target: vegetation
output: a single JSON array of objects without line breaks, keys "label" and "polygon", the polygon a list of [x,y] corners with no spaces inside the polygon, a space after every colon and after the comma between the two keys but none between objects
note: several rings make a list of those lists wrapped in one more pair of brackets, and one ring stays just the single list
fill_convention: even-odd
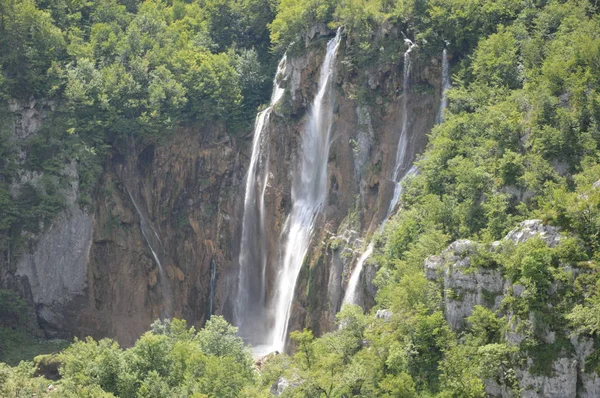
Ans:
[{"label": "vegetation", "polygon": [[[151,142],[163,139],[179,124],[212,121],[225,125],[231,134],[249,128],[257,107],[267,99],[276,55],[270,52],[268,23],[272,20],[276,5],[272,0],[150,1],[130,1],[0,0],[0,99],[46,111],[52,109],[41,131],[34,136],[16,140],[13,136],[15,115],[0,109],[0,204],[0,248],[12,255],[21,251],[20,238],[23,232],[39,232],[65,205],[63,189],[70,181],[63,171],[72,161],[79,165],[79,201],[81,205],[91,205],[91,192],[101,171],[105,153],[111,149],[124,150],[127,144],[137,141]],[[28,183],[9,189],[12,183],[18,183],[24,171],[33,176]],[[44,174],[42,181],[35,178],[38,172]],[[23,151],[25,159],[17,157],[19,149]]]},{"label": "vegetation", "polygon": [[[600,371],[600,165],[600,20],[595,2],[580,0],[517,1],[513,0],[366,0],[122,1],[0,0],[0,62],[3,70],[0,95],[27,100],[30,96],[59,99],[53,128],[31,142],[27,167],[50,172],[42,188],[24,186],[19,201],[8,190],[18,163],[11,141],[0,138],[0,199],[0,231],[39,228],[39,215],[51,215],[59,209],[60,166],[70,159],[97,166],[108,147],[122,145],[127,139],[158,140],[178,123],[217,120],[239,129],[265,98],[275,55],[286,49],[301,51],[306,33],[318,23],[334,27],[344,25],[352,43],[344,54],[350,70],[400,61],[403,41],[377,33],[384,21],[396,27],[419,44],[418,58],[439,54],[446,40],[452,59],[453,85],[444,122],[432,130],[427,150],[418,164],[420,174],[407,181],[401,209],[376,239],[377,306],[367,315],[359,307],[347,306],[337,315],[341,328],[317,338],[308,330],[291,333],[297,348],[293,356],[279,355],[268,359],[259,370],[253,368],[251,358],[232,327],[216,316],[199,332],[176,320],[159,322],[131,348],[124,350],[112,341],[76,341],[59,355],[61,377],[55,392],[61,396],[120,397],[263,397],[283,377],[288,382],[283,397],[484,397],[484,380],[493,379],[520,395],[516,372],[531,357],[531,373],[550,374],[553,359],[572,354],[571,338],[592,340],[596,350],[588,360],[587,371]],[[496,271],[522,292],[508,291],[499,307],[477,306],[461,330],[453,330],[445,320],[442,296],[460,297],[461,292],[447,292],[424,276],[423,260],[444,250],[452,241],[469,238],[487,248],[472,255],[472,273],[482,268]],[[502,243],[494,252],[486,249],[522,221],[533,218],[561,228],[562,239],[555,248],[536,238],[521,244]],[[45,394],[48,382],[33,376],[33,364],[24,362],[14,368],[0,367],[1,395]],[[375,317],[377,309],[391,311],[390,320]],[[546,336],[550,326],[556,333],[552,340]],[[507,337],[516,334],[523,338],[517,343]]]}]

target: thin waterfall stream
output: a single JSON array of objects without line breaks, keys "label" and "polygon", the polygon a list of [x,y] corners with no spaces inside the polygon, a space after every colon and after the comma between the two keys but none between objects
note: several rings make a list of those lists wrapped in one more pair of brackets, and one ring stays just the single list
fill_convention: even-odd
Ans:
[{"label": "thin waterfall stream", "polygon": [[[451,86],[449,71],[449,64],[447,50],[445,47],[442,54],[442,94],[439,111],[436,120],[438,124],[443,122],[445,109],[447,108],[447,91]],[[446,41],[446,45],[448,44]]]},{"label": "thin waterfall stream", "polygon": [[398,179],[402,171],[406,169],[405,159],[408,147],[408,126],[409,122],[408,111],[408,96],[410,88],[410,79],[411,63],[410,54],[417,45],[407,38],[405,38],[405,43],[408,47],[404,54],[403,77],[403,103],[402,107],[403,111],[402,122],[399,141],[397,149],[395,165],[391,180],[396,183],[393,196],[388,209],[388,215],[392,213],[400,197],[401,189]]},{"label": "thin waterfall stream", "polygon": [[164,307],[162,317],[165,318],[170,318],[172,315],[172,292],[171,292],[163,265],[156,248],[157,244],[161,247],[163,255],[164,257],[164,247],[160,238],[157,232],[147,220],[134,198],[130,190],[125,185],[125,189],[132,203],[140,221],[140,229],[143,237],[153,257],[158,269],[158,283],[162,292]]},{"label": "thin waterfall stream", "polygon": [[[404,54],[403,75],[403,99],[402,108],[403,112],[401,129],[397,149],[395,165],[392,177],[392,181],[396,184],[394,189],[394,193],[385,217],[378,229],[380,232],[392,213],[400,198],[402,191],[402,181],[397,181],[401,172],[405,167],[405,160],[408,147],[408,97],[410,86],[410,65],[411,67],[410,53],[417,46],[410,40],[405,37],[404,44],[408,47]],[[374,244],[372,240],[359,258],[350,276],[342,303],[357,304],[359,300],[358,287],[361,273],[367,260],[374,250]],[[402,180],[408,176],[416,172],[414,165],[404,176]]]},{"label": "thin waterfall stream", "polygon": [[[403,104],[403,119],[393,178],[395,182],[402,168],[406,154],[407,144],[407,136],[408,118],[407,114],[408,104],[408,95],[410,71],[410,53],[416,45],[408,39],[404,39],[409,49],[404,53],[403,86],[404,93]],[[371,241],[364,252],[360,256],[351,274],[343,300],[344,304],[359,304],[360,296],[358,289],[361,274],[367,260],[373,252],[375,244]],[[446,92],[451,86],[449,74],[449,67],[447,49],[444,47],[442,55],[442,94],[440,102],[440,108],[435,122],[440,124],[443,120],[444,112],[447,106],[447,97]],[[403,189],[403,181],[408,177],[417,173],[418,169],[413,165],[409,170],[395,186],[394,194],[386,215],[378,230],[381,231],[391,215],[399,200]]]}]

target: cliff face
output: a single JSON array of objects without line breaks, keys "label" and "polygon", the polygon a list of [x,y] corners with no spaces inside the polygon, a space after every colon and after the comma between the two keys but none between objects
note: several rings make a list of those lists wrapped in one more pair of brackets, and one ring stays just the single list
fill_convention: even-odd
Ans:
[{"label": "cliff face", "polygon": [[[211,312],[232,316],[237,273],[245,174],[249,163],[252,136],[236,140],[217,126],[183,126],[164,142],[151,145],[129,144],[108,156],[92,205],[84,209],[78,205],[77,168],[75,162],[64,168],[71,180],[66,208],[42,234],[30,237],[27,252],[21,255],[16,268],[3,271],[3,285],[19,289],[36,306],[38,321],[48,336],[78,336],[111,337],[128,346],[159,316],[177,316],[201,325]],[[411,68],[410,91],[403,93],[402,54],[385,68],[374,65],[366,70],[349,69],[344,61],[349,44],[343,40],[335,67],[333,140],[329,154],[327,207],[321,212],[296,289],[290,330],[308,326],[320,333],[331,329],[350,274],[368,239],[386,215],[395,185],[391,180],[403,117],[407,119],[410,163],[422,151],[438,111],[441,94],[441,60],[416,58]],[[302,55],[290,57],[282,85],[287,89],[283,100],[274,110],[268,127],[269,173],[265,194],[267,249],[269,260],[267,296],[272,294],[282,242],[281,232],[291,204],[291,169],[297,165],[300,141],[317,83],[327,37],[316,36]],[[32,127],[32,135],[43,118],[15,108],[12,115]],[[368,306],[374,291],[361,293]],[[407,113],[403,113],[403,99],[408,94]],[[385,32],[399,37],[399,32]],[[332,34],[322,29],[323,36]]]},{"label": "cliff face", "polygon": [[[36,309],[37,320],[47,337],[89,336],[114,338],[124,345],[130,345],[160,316],[178,316],[201,325],[210,312],[219,312],[218,304],[225,291],[213,281],[232,264],[233,235],[235,228],[238,178],[236,174],[238,154],[237,144],[220,128],[201,129],[189,126],[180,128],[163,144],[140,146],[131,144],[121,151],[114,150],[106,160],[92,205],[84,208],[78,205],[78,171],[75,162],[68,163],[64,171],[70,182],[65,194],[66,207],[40,235],[28,234],[24,253],[19,256],[16,265],[7,264],[2,271],[2,285],[20,291]],[[13,111],[18,122],[28,126],[39,126],[44,121],[39,112],[16,107]],[[39,176],[23,174],[16,186],[26,181],[35,184]],[[144,237],[143,225],[155,235],[150,241]],[[152,250],[156,251],[161,268],[157,264]],[[36,134],[38,128],[33,128],[29,134]],[[30,114],[24,118],[24,109]]]},{"label": "cliff face", "polygon": [[[428,133],[434,125],[441,98],[441,60],[415,58],[411,70],[410,91],[403,92],[403,61],[400,53],[396,62],[385,67],[374,65],[367,70],[350,69],[346,60],[349,43],[343,40],[338,53],[332,88],[334,99],[333,123],[331,129],[332,142],[327,165],[328,188],[326,205],[319,214],[314,231],[312,241],[299,276],[290,322],[290,331],[310,326],[317,334],[330,330],[334,326],[335,315],[340,308],[348,279],[357,259],[365,248],[367,241],[386,216],[395,187],[392,178],[403,118],[407,118],[408,149],[407,156],[409,166],[424,148]],[[264,198],[266,210],[265,219],[267,247],[267,300],[273,296],[284,243],[285,223],[292,206],[291,192],[292,174],[299,164],[299,148],[306,133],[312,101],[316,94],[320,70],[330,34],[312,39],[304,55],[288,56],[284,75],[280,83],[286,90],[283,100],[276,105],[266,129],[267,140],[262,153],[268,153],[268,175]],[[361,293],[364,304],[371,305],[373,290]],[[231,275],[229,290],[235,291],[235,275]],[[408,96],[407,112],[403,112],[404,96]],[[233,309],[233,301],[228,301],[225,308]],[[409,167],[404,167],[400,176],[407,172]],[[364,282],[368,282],[370,278],[363,276]]]}]

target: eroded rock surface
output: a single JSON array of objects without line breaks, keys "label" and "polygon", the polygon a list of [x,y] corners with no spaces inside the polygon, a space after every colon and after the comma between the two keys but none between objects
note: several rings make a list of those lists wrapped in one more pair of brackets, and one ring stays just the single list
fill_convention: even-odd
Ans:
[{"label": "eroded rock surface", "polygon": [[[507,316],[510,326],[505,335],[506,342],[510,345],[519,345],[526,339],[526,329],[532,330],[538,323],[534,313],[530,313],[529,319],[520,320],[521,326],[517,328],[516,316],[511,313],[503,313],[501,306],[502,299],[508,294],[519,298],[525,291],[525,286],[510,283],[502,273],[500,269],[479,267],[473,264],[473,256],[483,250],[492,252],[501,250],[504,244],[519,244],[539,236],[548,246],[555,247],[561,238],[558,228],[545,225],[539,220],[528,220],[521,223],[501,241],[495,242],[489,248],[469,240],[461,240],[454,242],[438,256],[429,257],[424,264],[424,271],[428,279],[442,284],[444,295],[444,315],[449,324],[454,330],[459,331],[466,327],[466,318],[472,314],[475,306],[483,306]],[[593,352],[592,340],[571,338],[573,356],[568,350],[562,350],[556,360],[549,364],[549,372],[542,374],[533,371],[534,360],[530,357],[525,358],[525,362],[515,369],[516,377],[521,397],[532,398],[590,398],[600,396],[600,379],[596,373],[586,372],[585,361]],[[509,398],[515,396],[515,390],[497,380],[485,380],[486,393],[491,397]],[[541,334],[544,344],[554,344],[557,332],[550,324]],[[552,286],[549,291],[555,291],[556,287]]]}]

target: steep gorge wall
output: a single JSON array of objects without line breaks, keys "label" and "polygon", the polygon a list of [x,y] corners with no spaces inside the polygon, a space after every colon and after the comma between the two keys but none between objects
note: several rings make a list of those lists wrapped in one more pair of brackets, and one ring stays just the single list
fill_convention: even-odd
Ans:
[{"label": "steep gorge wall", "polygon": [[[29,242],[16,267],[4,267],[1,285],[19,290],[35,307],[39,323],[48,337],[87,336],[114,338],[128,346],[159,316],[180,316],[195,324],[202,324],[210,313],[221,313],[231,320],[237,272],[245,173],[249,163],[252,136],[237,140],[217,126],[183,126],[164,142],[142,145],[131,142],[112,152],[105,162],[102,176],[91,207],[81,208],[77,203],[77,169],[74,163],[66,168],[72,182],[67,198],[67,207],[41,235],[28,237]],[[402,54],[385,66],[373,65],[366,70],[352,69],[346,61],[352,43],[346,39],[342,44],[336,65],[334,124],[328,166],[328,198],[315,229],[313,241],[296,287],[290,330],[309,326],[319,333],[330,330],[341,303],[346,282],[366,242],[384,218],[395,186],[390,179],[394,168],[402,118],[408,117],[409,157],[412,162],[425,146],[427,134],[433,126],[441,98],[441,60],[415,56],[411,73],[411,91],[402,93]],[[326,41],[333,33],[322,28],[322,35],[310,41],[304,53],[289,57],[289,67],[284,78],[285,96],[272,115],[268,130],[270,173],[265,198],[269,262],[267,296],[272,296],[282,238],[282,227],[290,210],[291,170],[296,166],[300,140],[317,84]],[[165,271],[162,277],[140,227],[141,220],[131,198],[137,203],[141,212],[160,239],[160,260]],[[12,110],[19,123],[38,126],[43,117],[23,117],[24,108]],[[402,112],[403,97],[409,95],[407,115]],[[398,31],[382,32],[402,40]],[[368,306],[372,292],[363,298]]]},{"label": "steep gorge wall", "polygon": [[[327,204],[321,212],[313,234],[312,243],[302,268],[296,289],[289,330],[311,327],[318,335],[332,328],[336,312],[340,309],[344,290],[351,271],[366,242],[365,237],[373,234],[386,215],[395,186],[391,180],[396,160],[396,153],[403,118],[408,116],[408,157],[411,163],[424,148],[428,134],[434,124],[441,97],[441,60],[414,58],[411,81],[412,90],[403,94],[402,53],[398,54],[398,61],[384,66],[374,65],[365,70],[358,70],[348,66],[349,48],[352,44],[344,39],[339,51],[333,87],[335,100],[332,139],[328,162],[328,189]],[[292,171],[299,166],[298,152],[309,116],[311,103],[316,93],[326,42],[334,33],[321,29],[322,35],[312,40],[303,54],[288,55],[286,71],[281,83],[286,90],[283,100],[276,106],[267,129],[267,148],[263,148],[269,155],[269,175],[265,192],[267,237],[267,296],[272,298],[284,244],[284,225],[291,208],[291,191]],[[408,95],[408,113],[403,112],[404,95]],[[372,301],[372,293],[364,299],[367,305]],[[233,274],[230,290],[234,290],[235,278]],[[386,32],[401,39],[399,32]],[[234,302],[229,302],[225,308],[231,308]]]},{"label": "steep gorge wall", "polygon": [[[24,250],[18,257],[16,264],[3,264],[0,282],[3,287],[17,290],[35,307],[38,323],[47,337],[93,336],[114,338],[124,345],[131,345],[158,317],[169,316],[183,317],[195,324],[202,324],[210,312],[219,312],[217,306],[225,291],[211,281],[211,274],[216,277],[230,267],[238,206],[236,187],[240,177],[238,172],[239,145],[221,127],[183,126],[164,142],[151,145],[128,143],[120,150],[114,149],[108,157],[91,206],[81,207],[78,203],[78,172],[75,161],[64,168],[71,184],[65,192],[66,206],[39,235],[27,235]],[[161,242],[159,257],[166,274],[162,277],[140,227],[141,219],[132,201],[133,197],[146,221],[156,232]],[[13,109],[17,127],[21,124],[35,126],[29,134],[36,134],[45,117],[38,111],[21,106]],[[35,184],[38,177],[24,173],[16,185],[27,181]]]}]

